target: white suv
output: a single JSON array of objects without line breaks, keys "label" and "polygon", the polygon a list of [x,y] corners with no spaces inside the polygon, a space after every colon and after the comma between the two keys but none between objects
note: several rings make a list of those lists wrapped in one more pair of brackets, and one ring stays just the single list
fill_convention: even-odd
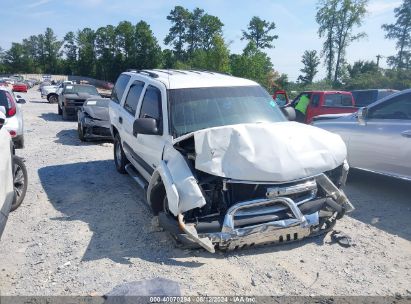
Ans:
[{"label": "white suv", "polygon": [[267,92],[255,82],[219,73],[200,71],[164,70],[128,71],[120,75],[113,90],[109,109],[112,134],[114,138],[114,159],[117,170],[121,173],[128,173],[147,191],[147,201],[162,227],[186,245],[199,245],[214,253],[215,248],[230,249],[256,244],[292,241],[331,230],[337,219],[354,208],[339,187],[344,185],[348,170],[345,145],[339,136],[314,127],[289,121]]}]

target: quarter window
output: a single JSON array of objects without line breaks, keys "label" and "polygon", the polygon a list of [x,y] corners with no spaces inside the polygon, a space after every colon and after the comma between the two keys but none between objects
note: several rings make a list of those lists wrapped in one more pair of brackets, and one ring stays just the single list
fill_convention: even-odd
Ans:
[{"label": "quarter window", "polygon": [[140,98],[140,96],[144,87],[144,83],[139,81],[136,81],[131,85],[124,104],[124,109],[128,112],[133,116],[135,116],[138,102]]},{"label": "quarter window", "polygon": [[121,100],[127,85],[131,76],[123,74],[119,76],[114,87],[112,91],[111,98],[111,100],[117,103],[120,103]]}]

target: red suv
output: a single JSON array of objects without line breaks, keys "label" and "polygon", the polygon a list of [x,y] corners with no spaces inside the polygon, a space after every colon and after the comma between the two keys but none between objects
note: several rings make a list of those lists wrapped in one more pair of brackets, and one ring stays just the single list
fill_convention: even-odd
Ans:
[{"label": "red suv", "polygon": [[358,110],[355,106],[354,99],[350,92],[340,91],[306,91],[301,93],[291,102],[291,106],[295,107],[299,100],[301,96],[305,94],[310,98],[310,102],[307,108],[305,119],[305,123],[309,124],[313,121],[313,117],[326,114],[354,113]]}]

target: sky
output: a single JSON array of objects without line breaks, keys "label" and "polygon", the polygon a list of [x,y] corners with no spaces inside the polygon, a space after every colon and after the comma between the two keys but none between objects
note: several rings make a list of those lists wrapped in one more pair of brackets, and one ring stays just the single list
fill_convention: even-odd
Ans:
[{"label": "sky", "polygon": [[[253,16],[257,16],[268,21],[274,21],[276,25],[275,33],[280,37],[274,42],[275,48],[266,50],[272,61],[275,69],[281,73],[287,73],[290,80],[295,81],[298,77],[302,68],[301,57],[305,49],[321,51],[322,43],[317,34],[318,26],[315,19],[317,0],[208,0],[204,1],[194,0],[123,0],[119,1],[99,0],[1,0],[0,21],[0,26],[3,30],[0,35],[0,47],[7,50],[13,42],[19,42],[28,36],[43,33],[47,27],[51,27],[61,40],[68,31],[75,31],[81,28],[88,27],[93,29],[110,24],[115,25],[124,20],[130,21],[134,24],[141,20],[148,22],[161,46],[165,47],[163,41],[170,27],[170,22],[165,18],[175,5],[180,5],[191,10],[197,7],[204,9],[206,13],[218,16],[224,24],[224,37],[228,43],[232,53],[240,53],[247,43],[241,40],[242,30],[247,28],[247,24]],[[351,63],[357,60],[375,60],[376,55],[389,56],[395,54],[394,41],[384,39],[384,33],[380,26],[385,23],[391,23],[395,21],[393,9],[401,4],[401,0],[370,0],[367,15],[362,26],[355,31],[367,33],[367,38],[353,43],[347,50],[347,62]],[[319,73],[316,78],[321,80],[325,75],[325,68],[322,61]],[[380,66],[386,67],[386,59],[382,58]]]}]

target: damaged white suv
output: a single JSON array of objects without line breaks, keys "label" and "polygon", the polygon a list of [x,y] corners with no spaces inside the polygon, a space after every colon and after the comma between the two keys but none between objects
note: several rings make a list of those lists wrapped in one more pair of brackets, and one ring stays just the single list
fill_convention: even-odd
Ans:
[{"label": "damaged white suv", "polygon": [[121,173],[128,173],[147,191],[147,201],[162,227],[186,245],[200,245],[212,253],[217,249],[234,249],[249,245],[292,241],[329,231],[338,219],[354,208],[339,187],[344,185],[348,170],[345,145],[339,136],[315,127],[289,121],[267,92],[255,82],[222,74],[211,72],[172,70],[144,70],[126,72],[120,75],[113,90],[109,109],[112,135],[115,139],[114,148],[114,159],[117,170]]}]

